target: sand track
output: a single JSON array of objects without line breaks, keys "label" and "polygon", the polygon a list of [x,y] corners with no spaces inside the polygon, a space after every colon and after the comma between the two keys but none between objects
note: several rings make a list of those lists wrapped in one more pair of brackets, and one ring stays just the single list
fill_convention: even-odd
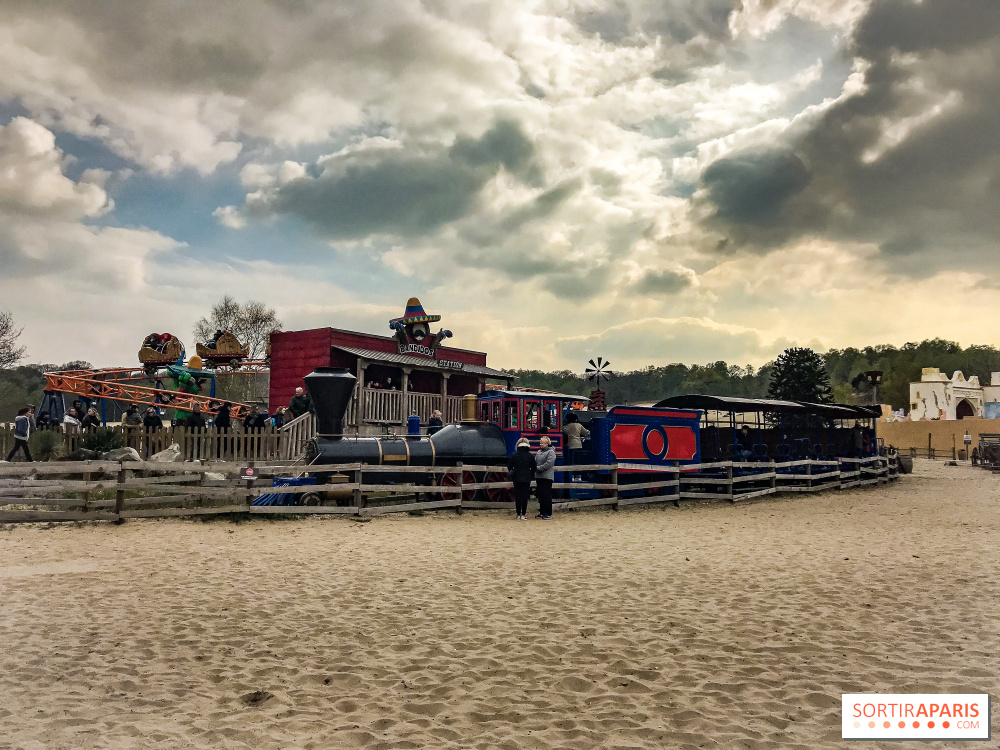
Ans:
[{"label": "sand track", "polygon": [[339,518],[249,522],[131,521],[121,526],[7,527],[0,536],[0,749],[107,748],[716,748],[840,747],[839,712],[841,692],[997,692],[1000,575],[998,479],[977,469],[918,462],[917,473],[890,487],[752,502],[564,514],[549,522],[517,522],[492,512],[385,518],[362,524]]}]

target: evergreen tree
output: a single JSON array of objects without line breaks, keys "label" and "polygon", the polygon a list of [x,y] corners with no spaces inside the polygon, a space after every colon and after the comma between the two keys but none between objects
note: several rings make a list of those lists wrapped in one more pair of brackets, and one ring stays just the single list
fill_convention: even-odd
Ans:
[{"label": "evergreen tree", "polygon": [[830,379],[822,358],[809,348],[792,347],[784,351],[777,359],[774,364],[768,389],[768,396],[775,399],[819,403],[833,403],[833,394]]}]

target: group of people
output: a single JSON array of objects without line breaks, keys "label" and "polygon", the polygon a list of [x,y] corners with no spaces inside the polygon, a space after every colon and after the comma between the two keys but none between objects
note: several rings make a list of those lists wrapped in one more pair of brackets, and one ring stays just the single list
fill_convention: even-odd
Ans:
[{"label": "group of people", "polygon": [[376,389],[382,389],[395,391],[400,389],[393,383],[392,378],[387,378],[384,384],[380,381],[376,379],[367,383],[366,387]]},{"label": "group of people", "polygon": [[164,353],[168,344],[175,337],[169,333],[158,334],[154,333],[147,336],[143,343],[143,347],[150,348],[161,353]]}]

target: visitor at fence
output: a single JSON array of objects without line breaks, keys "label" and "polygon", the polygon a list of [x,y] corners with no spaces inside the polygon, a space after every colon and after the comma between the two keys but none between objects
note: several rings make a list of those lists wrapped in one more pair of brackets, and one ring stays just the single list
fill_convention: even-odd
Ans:
[{"label": "visitor at fence", "polygon": [[856,458],[861,458],[864,444],[864,436],[860,424],[856,422],[851,431],[849,442],[849,457]]},{"label": "visitor at fence", "polygon": [[96,428],[101,426],[101,419],[95,408],[91,407],[87,412],[83,419],[81,421],[81,428],[84,429]]},{"label": "visitor at fence", "polygon": [[81,423],[78,417],[78,413],[75,408],[71,407],[64,416],[62,421],[63,431],[67,434],[77,434],[80,430]]},{"label": "visitor at fence", "polygon": [[143,424],[147,431],[153,432],[162,428],[163,426],[162,420],[155,407],[149,406],[143,418]]},{"label": "visitor at fence", "polygon": [[563,430],[565,439],[564,448],[564,463],[570,464],[574,462],[573,459],[574,452],[583,448],[582,442],[582,438],[589,437],[590,433],[579,421],[578,416],[574,413],[570,413],[566,418]]},{"label": "visitor at fence", "polygon": [[78,400],[74,400],[72,403],[72,407],[75,411],[75,416],[81,421],[88,411],[84,407],[82,401]]},{"label": "visitor at fence", "polygon": [[743,461],[749,461],[753,455],[753,439],[749,426],[744,423],[741,428],[738,438],[737,450],[739,455]]},{"label": "visitor at fence", "polygon": [[14,445],[10,452],[7,456],[6,460],[10,462],[18,451],[23,451],[26,461],[31,462],[33,460],[30,453],[28,445],[34,413],[31,407],[25,407],[19,410],[15,419],[15,423],[13,435],[14,439]]},{"label": "visitor at fence", "polygon": [[205,429],[207,425],[199,404],[194,404],[190,415],[186,418],[185,426],[191,429]]},{"label": "visitor at fence", "polygon": [[551,519],[552,509],[552,486],[554,478],[554,468],[556,460],[555,450],[551,447],[551,441],[546,435],[540,438],[540,447],[535,456],[535,467],[536,493],[538,497],[540,509],[536,518],[547,520]]},{"label": "visitor at fence", "polygon": [[129,405],[122,422],[127,426],[137,426],[141,425],[143,421],[143,417],[139,410],[138,405],[133,403]]},{"label": "visitor at fence", "polygon": [[508,460],[509,475],[513,485],[516,515],[516,520],[526,520],[527,506],[530,493],[530,488],[536,465],[534,456],[530,453],[528,440],[522,437],[517,442],[515,451]]},{"label": "visitor at fence", "polygon": [[214,422],[216,429],[223,431],[228,431],[231,426],[231,404],[228,402],[223,402],[217,411]]},{"label": "visitor at fence", "polygon": [[295,394],[290,401],[288,408],[294,419],[312,410],[312,405],[310,397],[304,391],[302,387],[295,388]]},{"label": "visitor at fence", "polygon": [[428,436],[432,435],[441,430],[443,426],[442,415],[441,410],[434,410],[431,417],[428,421],[427,434]]},{"label": "visitor at fence", "polygon": [[54,423],[48,410],[42,410],[38,415],[35,421],[36,428],[41,429],[48,429],[54,426]]},{"label": "visitor at fence", "polygon": [[244,431],[248,431],[261,429],[265,427],[265,420],[264,416],[260,414],[256,405],[251,405],[249,412],[243,421]]},{"label": "visitor at fence", "polygon": [[274,415],[270,416],[270,422],[274,427],[279,428],[283,427],[286,409],[280,405],[276,410]]}]

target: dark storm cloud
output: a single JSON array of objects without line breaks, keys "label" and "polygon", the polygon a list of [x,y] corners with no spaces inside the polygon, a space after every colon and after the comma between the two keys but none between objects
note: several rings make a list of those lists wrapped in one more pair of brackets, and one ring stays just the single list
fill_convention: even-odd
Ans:
[{"label": "dark storm cloud", "polygon": [[729,245],[765,251],[796,237],[821,233],[834,239],[875,243],[882,248],[882,257],[894,271],[913,276],[929,275],[949,265],[996,273],[1000,256],[1000,97],[1000,4],[994,0],[877,0],[856,27],[851,53],[868,62],[865,91],[831,106],[813,128],[790,143],[787,152],[809,166],[808,176],[793,160],[785,164],[744,154],[725,156],[703,172],[703,192],[713,210],[707,224],[730,239]]},{"label": "dark storm cloud", "polygon": [[713,39],[725,39],[729,37],[728,19],[730,14],[740,4],[734,0],[668,0],[640,5],[622,0],[613,0],[597,10],[578,13],[575,17],[575,22],[582,31],[598,35],[605,41],[618,44],[638,34],[650,37],[663,36],[675,42],[683,44],[700,35]]},{"label": "dark storm cloud", "polygon": [[634,290],[640,294],[647,294],[655,296],[665,296],[677,294],[691,286],[693,282],[690,276],[667,270],[650,270],[645,272],[641,278],[634,286]]},{"label": "dark storm cloud", "polygon": [[717,215],[729,221],[754,224],[773,221],[778,215],[784,202],[800,191],[808,184],[810,177],[809,171],[800,158],[791,152],[779,150],[767,150],[742,153],[722,158],[712,163],[704,172],[703,179],[711,200],[717,207]]},{"label": "dark storm cloud", "polygon": [[390,234],[413,237],[424,235],[449,222],[462,218],[475,207],[480,191],[502,168],[525,181],[537,180],[538,170],[533,158],[535,149],[516,123],[500,121],[478,139],[460,138],[448,149],[436,157],[414,157],[401,150],[365,152],[332,161],[318,177],[301,177],[279,187],[263,206],[249,208],[274,213],[295,215],[308,221],[325,236],[332,238],[362,238],[374,234]]}]

